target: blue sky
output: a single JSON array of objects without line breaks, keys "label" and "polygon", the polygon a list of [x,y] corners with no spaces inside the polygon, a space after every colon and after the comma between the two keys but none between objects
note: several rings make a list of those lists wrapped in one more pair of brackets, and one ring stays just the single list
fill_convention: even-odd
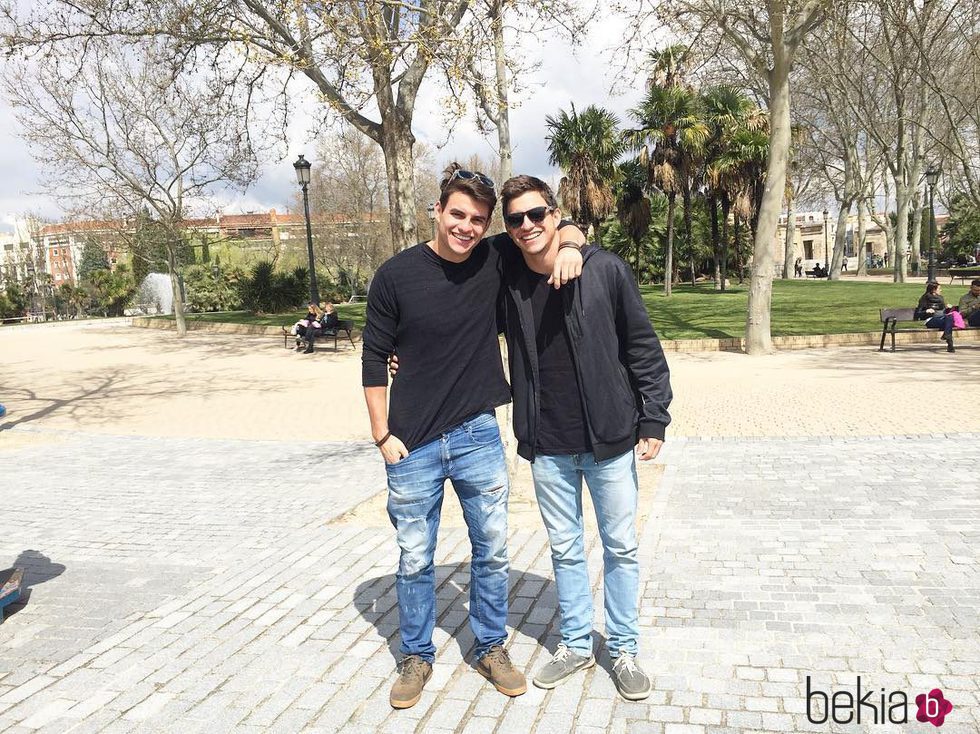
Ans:
[{"label": "blue sky", "polygon": [[[520,45],[523,52],[531,54],[541,62],[540,67],[530,76],[511,113],[511,121],[515,170],[549,179],[559,173],[549,164],[545,140],[545,116],[574,104],[579,109],[595,103],[612,110],[625,122],[627,109],[634,106],[639,96],[640,84],[628,84],[624,93],[613,95],[610,91],[616,70],[608,49],[624,36],[620,20],[613,18],[603,18],[592,24],[589,33],[578,47],[569,49],[565,41],[539,42],[529,37]],[[64,211],[57,191],[43,191],[38,169],[25,145],[17,135],[17,127],[7,100],[0,100],[0,214],[0,229],[11,230],[10,223],[16,215],[33,211],[52,219],[63,218]],[[282,161],[268,159],[263,162],[259,179],[243,194],[221,196],[222,210],[226,212],[255,211],[273,208],[283,212],[294,199],[296,186],[291,163],[300,152],[312,159],[315,146],[310,134],[310,117],[299,111],[289,133],[288,152]],[[477,154],[487,159],[494,156],[495,133],[489,140],[478,132],[472,119],[460,121],[448,140],[439,107],[440,90],[435,83],[425,83],[417,103],[414,130],[417,138],[432,147],[436,164]]]}]

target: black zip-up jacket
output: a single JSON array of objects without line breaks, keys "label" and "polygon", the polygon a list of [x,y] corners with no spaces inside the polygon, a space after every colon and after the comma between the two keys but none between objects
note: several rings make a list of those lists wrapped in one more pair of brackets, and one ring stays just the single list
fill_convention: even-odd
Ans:
[{"label": "black zip-up jacket", "polygon": [[[668,366],[628,265],[616,255],[589,244],[582,251],[584,264],[581,277],[561,287],[566,330],[574,362],[595,461],[603,461],[633,448],[639,438],[663,439],[670,417],[667,409],[672,399]],[[514,412],[514,431],[518,441],[518,454],[532,462],[536,443],[540,384],[530,296],[522,295],[521,283],[530,273],[522,258],[505,269],[504,325],[508,348]],[[525,286],[522,291],[527,294],[532,290]]]},{"label": "black zip-up jacket", "polygon": [[[946,304],[944,298],[940,295],[934,293],[929,295],[928,293],[922,295],[918,301],[914,316],[916,320],[927,320],[935,316],[942,316],[945,312]],[[926,309],[935,309],[933,314],[926,313]]]}]

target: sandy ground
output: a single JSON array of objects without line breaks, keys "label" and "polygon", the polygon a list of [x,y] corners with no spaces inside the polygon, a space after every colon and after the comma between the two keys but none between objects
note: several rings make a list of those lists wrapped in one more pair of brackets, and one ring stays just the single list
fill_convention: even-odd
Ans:
[{"label": "sandy ground", "polygon": [[[9,410],[1,425],[128,435],[275,440],[367,440],[370,434],[360,386],[360,351],[350,347],[304,355],[283,348],[281,338],[191,334],[181,341],[173,333],[128,327],[80,328],[70,324],[0,330],[0,400]],[[935,345],[908,346],[893,354],[870,347],[793,351],[755,358],[733,353],[669,354],[674,393],[672,435],[707,437],[881,435],[977,430],[976,408],[980,401],[980,344],[960,346],[956,354],[947,354],[938,340]],[[0,444],[11,441],[11,434],[0,434]]]}]

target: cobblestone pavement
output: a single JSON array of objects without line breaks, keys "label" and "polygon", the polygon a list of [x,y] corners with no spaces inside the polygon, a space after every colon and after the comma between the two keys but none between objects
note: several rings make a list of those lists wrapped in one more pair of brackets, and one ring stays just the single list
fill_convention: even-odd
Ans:
[{"label": "cobblestone pavement", "polygon": [[[609,678],[609,659],[549,693],[533,688],[514,700],[499,695],[470,667],[466,601],[468,543],[462,529],[444,529],[438,549],[438,654],[433,677],[417,707],[395,713],[388,705],[397,629],[393,576],[397,561],[392,531],[327,522],[384,487],[383,470],[371,445],[130,438],[42,432],[43,441],[3,442],[32,432],[18,429],[0,433],[3,532],[0,536],[0,568],[16,563],[27,568],[30,597],[0,627],[0,732],[269,731],[657,732],[683,734],[761,731],[934,731],[932,725],[915,723],[914,695],[939,687],[954,706],[941,732],[976,732],[980,726],[980,581],[977,574],[980,522],[976,474],[980,434],[866,439],[673,440],[663,454],[667,468],[642,535],[642,662],[655,679],[652,697],[636,704],[618,700]],[[512,563],[511,656],[532,672],[555,646],[556,604],[545,534],[540,530],[514,530],[509,541]],[[910,725],[867,725],[873,709],[863,706],[861,726],[812,725],[806,718],[806,689],[855,692],[858,675],[881,717],[880,689],[908,694]],[[601,552],[592,536],[590,561],[598,601]]]}]

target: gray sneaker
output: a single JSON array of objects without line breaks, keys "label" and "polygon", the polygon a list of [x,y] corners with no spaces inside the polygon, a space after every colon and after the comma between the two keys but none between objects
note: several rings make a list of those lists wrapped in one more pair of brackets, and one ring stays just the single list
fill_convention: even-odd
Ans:
[{"label": "gray sneaker", "polygon": [[579,670],[594,666],[596,661],[593,655],[583,656],[575,653],[563,644],[559,644],[558,648],[551,660],[539,669],[533,679],[534,686],[544,689],[553,689],[561,682]]},{"label": "gray sneaker", "polygon": [[612,676],[613,681],[620,695],[627,700],[639,700],[647,698],[650,694],[652,686],[649,678],[636,663],[635,656],[623,652],[613,661]]}]

